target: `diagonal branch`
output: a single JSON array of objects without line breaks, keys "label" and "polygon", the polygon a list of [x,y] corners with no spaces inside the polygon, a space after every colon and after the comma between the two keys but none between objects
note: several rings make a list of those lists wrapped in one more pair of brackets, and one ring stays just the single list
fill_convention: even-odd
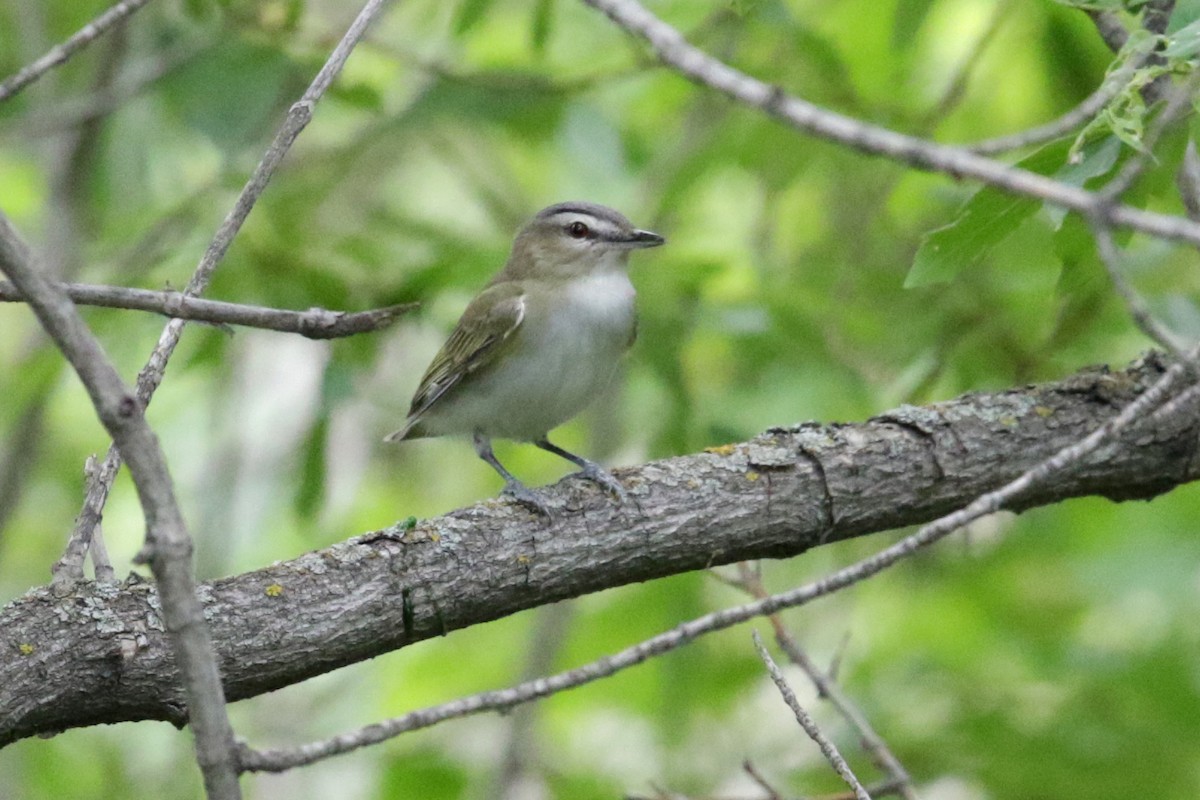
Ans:
[{"label": "diagonal branch", "polygon": [[[311,119],[316,104],[340,72],[353,49],[388,0],[368,0],[301,98],[291,107],[285,120],[207,248],[184,290],[185,296],[199,295],[206,289],[218,265],[289,149]],[[82,577],[82,561],[76,558],[75,553],[85,553],[93,532],[102,517],[103,509],[121,463],[121,456],[115,445],[110,447],[94,481],[88,483],[87,495],[64,555],[54,567],[55,578],[67,582]],[[173,319],[165,327],[145,366],[139,373],[136,384],[137,397],[146,406],[163,379],[166,367],[181,337],[185,320]],[[143,553],[138,558],[147,558],[151,554]]]},{"label": "diagonal branch", "polygon": [[122,0],[95,18],[64,42],[53,47],[45,54],[0,83],[0,102],[7,100],[18,93],[52,69],[64,63],[76,53],[90,44],[113,27],[123,22],[135,12],[150,2],[150,0]]},{"label": "diagonal branch", "polygon": [[[495,692],[486,692],[299,747],[258,753],[243,746],[239,760],[243,769],[278,771],[320,760],[448,719],[493,710],[501,710],[595,681],[687,644],[698,637],[761,616],[805,604],[869,578],[974,520],[1004,508],[1020,507],[1030,492],[1049,488],[1043,485],[1051,476],[1080,466],[1082,460],[1159,405],[1186,373],[1178,363],[1161,374],[1148,389],[1088,435],[1056,451],[999,488],[982,494],[957,510],[942,516],[913,534],[871,556],[806,585],[744,605],[710,613],[629,648],[576,669]],[[880,418],[930,435],[920,420],[920,409],[903,408]],[[828,498],[834,497],[827,465],[818,469]],[[724,563],[725,552],[712,550],[708,564]],[[838,527],[831,500],[827,519],[830,528]],[[819,465],[824,460],[801,445],[800,450]],[[829,529],[818,538],[820,544],[832,537]],[[941,461],[936,454],[931,459],[941,472]],[[1043,406],[1041,412],[1053,417],[1054,411]],[[1193,451],[1196,433],[1189,434]],[[774,456],[768,456],[771,463],[778,464]]]},{"label": "diagonal branch", "polygon": [[153,541],[151,565],[158,585],[163,619],[180,675],[196,743],[197,756],[209,798],[241,798],[233,758],[233,735],[227,714],[214,651],[196,591],[192,568],[192,543],[177,504],[167,466],[157,439],[145,421],[143,407],[120,379],[119,375],[63,290],[32,266],[31,258],[4,216],[0,213],[0,270],[22,290],[38,319],[80,377],[100,419],[128,461],[145,517],[147,541]]},{"label": "diagonal branch", "polygon": [[[764,112],[801,131],[874,155],[882,156],[927,171],[941,172],[956,178],[972,178],[1015,194],[1030,196],[1089,216],[1104,206],[1104,199],[1083,189],[976,154],[967,148],[936,144],[920,138],[908,136],[827,110],[739,71],[688,43],[677,30],[659,19],[634,0],[582,0],[602,12],[628,33],[646,41],[663,62],[690,80],[720,92],[741,103]],[[1187,219],[1119,205],[1112,208],[1108,219],[1112,224],[1131,228],[1159,237],[1200,245],[1200,225]]]},{"label": "diagonal branch", "polygon": [[[236,325],[297,334],[313,339],[333,339],[377,331],[386,328],[402,315],[417,307],[416,303],[401,304],[360,312],[337,312],[320,308],[298,311],[202,299],[176,291],[160,291],[110,286],[70,283],[60,285],[74,303],[82,305],[153,312],[177,319],[221,325]],[[25,296],[10,283],[0,281],[0,302],[17,302],[25,300]]]},{"label": "diagonal branch", "polygon": [[[226,693],[232,699],[246,698],[454,630],[601,589],[748,559],[791,556],[821,544],[934,519],[986,494],[984,498],[872,557],[808,586],[701,618],[586,667],[403,717],[326,742],[245,761],[250,769],[285,768],[455,716],[508,707],[609,675],[715,630],[812,600],[876,573],[977,516],[999,507],[1017,510],[1095,493],[1115,499],[1147,498],[1200,477],[1200,462],[1193,458],[1200,429],[1200,409],[1153,417],[1118,439],[1114,432],[1164,399],[1183,373],[1151,357],[1123,372],[1086,371],[1061,382],[963,398],[922,408],[906,406],[862,424],[776,428],[750,441],[617,472],[638,503],[620,507],[588,482],[566,479],[547,493],[558,513],[555,525],[546,527],[519,506],[493,500],[417,524],[410,521],[266,568],[204,585],[205,608],[223,664]],[[38,588],[0,610],[0,630],[21,647],[0,648],[0,745],[37,733],[102,722],[154,718],[185,722],[172,663],[157,629],[154,591],[141,583],[102,591],[83,586],[66,597]]]},{"label": "diagonal branch", "polygon": [[1129,82],[1148,59],[1150,52],[1133,55],[1128,61],[1104,80],[1098,88],[1076,106],[1050,122],[1011,134],[962,145],[974,153],[985,156],[998,154],[1047,142],[1068,134],[1090,121],[1124,91]]},{"label": "diagonal branch", "polygon": [[[773,629],[776,641],[792,663],[802,669],[817,690],[820,697],[828,701],[858,734],[863,748],[877,765],[887,773],[889,785],[895,786],[895,794],[907,800],[915,800],[911,777],[883,739],[875,730],[861,709],[845,694],[832,676],[820,668],[799,645],[778,614],[770,614],[767,618]],[[757,599],[762,600],[770,596],[763,585],[760,575],[746,564],[738,564],[738,578],[729,582]]]},{"label": "diagonal branch", "polygon": [[766,649],[757,630],[752,633],[755,648],[760,658],[764,663],[773,681],[804,731],[818,746],[827,761],[852,790],[856,800],[871,800],[869,795],[838,750],[832,741],[825,736],[808,713],[802,707],[782,672]]}]

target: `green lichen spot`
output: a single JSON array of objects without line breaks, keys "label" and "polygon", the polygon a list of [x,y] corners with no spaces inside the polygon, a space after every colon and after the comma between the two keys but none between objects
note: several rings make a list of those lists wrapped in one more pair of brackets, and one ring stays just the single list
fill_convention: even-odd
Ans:
[{"label": "green lichen spot", "polygon": [[24,656],[29,656],[35,651],[35,647],[31,644],[27,643],[20,643],[18,647],[20,653]]},{"label": "green lichen spot", "polygon": [[282,595],[285,589],[279,583],[273,583],[265,588],[265,594],[269,597],[278,597]]},{"label": "green lichen spot", "polygon": [[1040,418],[1046,418],[1054,414],[1054,410],[1052,408],[1045,406],[1039,405],[1034,407],[1034,411]]}]

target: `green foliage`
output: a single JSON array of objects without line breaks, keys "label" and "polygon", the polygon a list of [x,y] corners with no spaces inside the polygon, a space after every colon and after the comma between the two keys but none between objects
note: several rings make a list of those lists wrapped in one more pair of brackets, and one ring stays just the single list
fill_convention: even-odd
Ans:
[{"label": "green foliage", "polygon": [[[567,0],[397,3],[350,59],[217,270],[210,297],[283,307],[357,310],[414,300],[423,305],[389,331],[328,344],[263,332],[189,327],[149,413],[169,456],[205,578],[239,572],[401,520],[430,516],[494,494],[500,483],[463,440],[379,444],[403,417],[412,388],[465,303],[505,259],[514,229],[540,206],[574,197],[612,204],[669,242],[634,259],[642,332],[620,383],[593,414],[555,433],[564,445],[622,465],[693,451],[801,420],[860,420],[897,405],[1064,376],[1089,363],[1121,363],[1147,346],[1112,293],[1085,220],[1028,198],[920,172],[806,137],[656,66],[602,15]],[[786,617],[820,664],[840,657],[842,681],[930,797],[1193,798],[1199,794],[1195,654],[1200,646],[1195,491],[1185,488],[1145,505],[1078,501],[987,523],[844,594]],[[352,8],[292,0],[151,4],[130,21],[122,47],[105,39],[0,108],[0,204],[42,252],[69,252],[54,269],[74,279],[158,288],[184,284],[275,130],[340,35]],[[834,110],[943,142],[971,142],[1033,127],[1070,110],[1119,68],[1080,7],[1105,8],[1135,22],[1140,3],[1012,3],[974,59],[974,39],[990,27],[995,5],[967,0],[662,2],[650,6],[697,44],[749,73]],[[529,779],[552,797],[607,798],[664,788],[697,796],[754,796],[740,765],[746,757],[794,796],[840,790],[765,678],[744,626],[537,706],[524,751]],[[298,742],[519,680],[531,652],[546,645],[551,671],[571,668],[744,597],[699,573],[595,594],[577,601],[557,635],[537,612],[481,625],[234,706],[236,729],[257,746]],[[43,580],[78,509],[83,458],[108,446],[85,395],[19,305],[0,306],[0,450],[34,424],[15,505],[0,507],[0,588],[6,601]],[[465,719],[288,775],[247,778],[249,797],[489,798],[508,749],[514,716]],[[198,797],[189,739],[163,724],[74,731],[0,750],[0,797]],[[1168,64],[1145,69],[1088,127],[1005,160],[1083,188],[1100,186],[1143,147],[1157,111],[1137,91],[1157,76],[1185,74],[1196,56],[1200,0],[1178,1],[1164,43]],[[1121,232],[1126,275],[1161,316],[1187,335],[1200,335],[1200,274],[1189,251]],[[33,4],[0,0],[0,69],[9,74],[107,7],[103,2]],[[132,377],[157,339],[162,321],[145,315],[89,309],[87,315],[126,377]],[[1174,178],[1192,130],[1167,132],[1125,202],[1180,214]],[[768,588],[789,588],[880,547],[877,536],[764,566]],[[134,494],[123,477],[106,511],[104,530],[119,571],[126,570],[144,530]],[[531,484],[556,480],[567,466],[530,446],[500,444],[499,457]],[[876,777],[852,735],[794,674],[802,700],[868,779]],[[104,66],[115,69],[111,108],[83,116]]]}]

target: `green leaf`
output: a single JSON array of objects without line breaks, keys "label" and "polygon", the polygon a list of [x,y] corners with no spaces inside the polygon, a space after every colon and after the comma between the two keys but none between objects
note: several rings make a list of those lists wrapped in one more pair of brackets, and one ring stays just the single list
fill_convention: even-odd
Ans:
[{"label": "green leaf", "polygon": [[163,80],[164,98],[171,109],[191,127],[202,132],[223,149],[236,150],[264,134],[284,102],[284,90],[293,65],[289,58],[280,50],[237,38],[229,38],[199,58],[191,61]]},{"label": "green leaf", "polygon": [[[1079,148],[1073,146],[1066,165],[1054,173],[1054,177],[1064,183],[1082,188],[1087,182],[1110,172],[1115,164],[1121,152],[1122,139],[1115,134],[1092,142]],[[1047,204],[1047,211],[1055,229],[1060,228],[1068,210]]]},{"label": "green leaf", "polygon": [[1177,0],[1167,30],[1169,37],[1200,19],[1200,0]]},{"label": "green leaf", "polygon": [[459,10],[458,15],[455,21],[454,30],[455,35],[460,36],[467,33],[480,22],[492,4],[493,0],[464,0]]},{"label": "green leaf", "polygon": [[[1014,195],[993,187],[984,187],[968,199],[953,222],[924,236],[904,283],[905,289],[949,282],[963,270],[977,263],[997,244],[1002,241],[1039,208],[1042,203],[1035,199]],[[1044,175],[1062,164],[1066,156],[1067,142],[1059,141],[1048,145],[1019,162],[1018,167]]]},{"label": "green leaf", "polygon": [[540,55],[544,52],[550,34],[553,21],[555,6],[555,0],[538,0],[533,13],[531,33],[531,43],[534,51]]},{"label": "green leaf", "polygon": [[1200,52],[1200,20],[1197,20],[1173,33],[1169,38],[1169,43],[1162,52],[1166,57],[1179,58],[1191,58]]},{"label": "green leaf", "polygon": [[302,448],[300,478],[294,502],[295,511],[302,519],[311,519],[319,513],[326,483],[325,455],[329,416],[321,415],[313,426],[305,440]]},{"label": "green leaf", "polygon": [[904,49],[912,47],[917,38],[919,32],[933,5],[933,0],[898,0],[893,17],[891,44],[894,49]]}]

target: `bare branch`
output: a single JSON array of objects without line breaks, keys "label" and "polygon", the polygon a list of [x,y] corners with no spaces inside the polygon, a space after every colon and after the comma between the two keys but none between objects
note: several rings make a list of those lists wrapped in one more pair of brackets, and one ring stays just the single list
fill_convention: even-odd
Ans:
[{"label": "bare branch", "polygon": [[[505,689],[473,695],[299,747],[257,751],[243,746],[240,757],[244,771],[281,771],[343,753],[451,719],[484,712],[505,709],[604,678],[693,641],[697,637],[784,609],[798,606],[865,580],[982,516],[1027,502],[1027,495],[1056,474],[1078,467],[1081,461],[1160,403],[1177,384],[1185,372],[1179,364],[1171,366],[1152,386],[1090,434],[1055,453],[996,490],[985,493],[963,508],[939,518],[911,535],[873,555],[811,583],[754,602],[705,615],[624,650],[575,669]],[[729,549],[696,546],[713,562],[721,561]],[[895,421],[921,429],[921,423],[911,416],[897,416]],[[537,545],[541,559],[560,537]],[[679,531],[677,521],[664,514],[663,524]],[[711,507],[704,508],[706,518],[718,516]],[[629,527],[622,524],[621,534],[631,540]],[[712,524],[727,525],[729,520],[709,519]],[[438,622],[445,630],[443,612],[438,610]],[[572,576],[576,592],[580,587],[579,576]],[[783,503],[785,498],[775,494],[774,502]],[[688,495],[692,505],[697,501],[694,495]],[[653,561],[655,557],[642,554],[642,558]],[[405,618],[412,622],[412,608]],[[699,540],[694,531],[686,535]],[[842,515],[853,516],[845,508]],[[461,593],[461,581],[455,586]]]},{"label": "bare branch", "polygon": [[1189,139],[1185,149],[1183,161],[1176,176],[1177,186],[1188,215],[1193,221],[1200,221],[1200,154],[1197,150],[1194,140]]},{"label": "bare branch", "polygon": [[743,760],[743,769],[754,782],[768,794],[766,800],[784,800],[782,796],[757,769],[749,759]]},{"label": "bare branch", "polygon": [[1200,384],[1193,385],[1176,395],[1153,412],[1152,418],[1155,422],[1178,415],[1189,413],[1194,413],[1195,409],[1190,407],[1195,405],[1200,397]]},{"label": "bare branch", "polygon": [[[1121,296],[1136,324],[1145,334],[1171,352],[1177,361],[1194,371],[1197,366],[1185,350],[1189,345],[1182,342],[1163,324],[1156,319],[1146,303],[1125,278],[1121,265],[1121,256],[1113,239],[1111,230],[1102,210],[1088,218],[1100,257],[1117,293]],[[1185,84],[1171,91],[1167,104],[1144,137],[1144,148],[1129,158],[1118,172],[1098,193],[1109,204],[1115,204],[1125,192],[1129,190],[1146,169],[1152,158],[1151,149],[1168,129],[1191,111],[1193,97],[1200,84],[1200,73],[1196,73]]]},{"label": "bare branch", "polygon": [[[337,312],[319,308],[297,311],[203,299],[175,291],[156,291],[122,287],[71,283],[60,285],[76,304],[152,312],[173,318],[222,325],[236,325],[297,334],[313,339],[330,339],[377,331],[387,327],[402,315],[417,307],[417,303],[402,304],[360,312]],[[0,281],[0,302],[17,302],[26,299],[11,283]]]},{"label": "bare branch", "polygon": [[1013,0],[1001,0],[994,4],[990,18],[984,28],[971,44],[955,69],[953,77],[949,82],[942,95],[925,116],[917,130],[926,131],[931,130],[942,119],[948,115],[964,99],[969,82],[984,53],[996,37],[1005,20],[1017,5]]},{"label": "bare branch", "polygon": [[150,2],[150,0],[122,0],[91,21],[64,42],[53,47],[45,54],[0,83],[0,102],[7,100],[18,93],[53,68],[64,63],[76,53],[94,41],[110,29],[124,21],[135,12]]},{"label": "bare branch", "polygon": [[[957,178],[972,178],[1016,194],[1035,197],[1058,206],[1085,214],[1093,214],[1103,201],[1086,190],[987,158],[966,149],[933,143],[831,112],[747,75],[714,58],[688,43],[677,30],[658,19],[634,0],[582,0],[587,4],[601,11],[624,30],[647,41],[660,59],[685,77],[775,117],[801,131],[842,144],[868,154],[883,156],[921,170],[941,172]],[[1128,227],[1156,236],[1200,245],[1200,225],[1184,218],[1150,212],[1127,206],[1116,206],[1107,217],[1112,224]]]},{"label": "bare branch", "polygon": [[56,135],[64,131],[101,120],[125,105],[160,80],[204,51],[212,43],[206,42],[181,44],[172,49],[158,54],[147,63],[135,63],[118,77],[114,75],[111,85],[93,88],[80,96],[56,97],[52,106],[39,107],[18,125],[12,127],[11,133],[28,141]]},{"label": "bare branch", "polygon": [[[1084,10],[1091,19],[1102,39],[1111,51],[1118,52],[1126,45],[1129,39],[1129,32],[1116,13],[1091,9]],[[1151,0],[1146,4],[1142,19],[1142,28],[1157,37],[1165,33],[1175,3],[1174,0]],[[1142,96],[1148,105],[1160,101],[1170,87],[1170,76],[1161,75],[1140,89]],[[1153,52],[1145,63],[1152,65],[1161,65],[1166,63],[1165,57]]]},{"label": "bare branch", "polygon": [[[200,295],[207,287],[215,270],[287,152],[311,119],[314,107],[340,72],[351,52],[388,0],[368,0],[301,98],[291,107],[284,122],[211,241],[184,290],[186,296]],[[89,483],[87,495],[70,538],[84,541],[84,551],[100,518],[121,462],[121,456],[116,446],[110,446],[95,482]],[[173,319],[165,327],[145,366],[139,373],[136,384],[137,397],[146,406],[163,379],[166,367],[181,336],[185,320]],[[82,576],[82,563],[64,564],[64,574],[74,578]],[[144,561],[153,554],[142,552],[137,558]]]},{"label": "bare branch", "polygon": [[192,573],[192,543],[177,504],[164,456],[144,416],[143,406],[133,396],[65,293],[54,283],[32,266],[31,259],[4,215],[0,214],[0,270],[22,290],[35,314],[84,383],[99,418],[127,458],[145,516],[148,540],[153,541],[151,566],[158,584],[163,615],[182,677],[195,738],[197,756],[209,797],[218,800],[241,798],[234,761],[233,740],[217,664]]},{"label": "bare branch", "polygon": [[[776,640],[791,662],[802,669],[816,688],[820,696],[828,701],[858,733],[864,748],[878,766],[888,774],[889,785],[894,787],[894,793],[908,800],[916,800],[911,785],[911,777],[880,735],[874,729],[865,715],[850,698],[846,696],[834,678],[820,669],[802,648],[784,625],[779,614],[772,614],[767,617],[773,628]],[[739,587],[755,598],[766,599],[769,595],[762,583],[761,577],[744,563],[739,564]]]},{"label": "bare branch", "polygon": [[1104,187],[1098,194],[1105,206],[1112,205],[1118,202],[1121,196],[1131,188],[1152,161],[1152,148],[1170,127],[1190,113],[1195,93],[1200,86],[1200,71],[1191,76],[1187,82],[1169,93],[1167,105],[1156,118],[1143,138],[1143,147],[1129,158],[1118,172]]},{"label": "bare branch", "polygon": [[1042,125],[1012,134],[998,137],[962,146],[980,155],[994,155],[1051,141],[1067,134],[1088,122],[1122,92],[1136,72],[1144,63],[1149,54],[1147,53],[1133,59],[1108,76],[1101,85],[1079,104],[1056,119]]},{"label": "bare branch", "polygon": [[1124,302],[1131,316],[1139,328],[1152,340],[1166,348],[1179,362],[1191,364],[1192,360],[1184,350],[1188,346],[1177,337],[1164,325],[1157,320],[1144,300],[1124,277],[1124,271],[1121,266],[1122,257],[1113,239],[1111,231],[1106,225],[1093,223],[1092,229],[1101,260],[1115,289]]},{"label": "bare branch", "polygon": [[1094,10],[1085,10],[1095,26],[1099,35],[1111,51],[1117,52],[1125,46],[1129,35],[1125,27],[1114,12]]},{"label": "bare branch", "polygon": [[[588,482],[567,478],[544,494],[558,513],[555,526],[543,526],[520,506],[493,499],[431,520],[406,522],[254,571],[203,585],[205,608],[222,661],[226,693],[231,700],[250,697],[432,637],[555,601],[617,586],[748,559],[788,557],[823,544],[933,519],[1030,470],[1128,408],[1134,417],[1161,401],[1181,372],[1152,356],[1123,372],[1088,370],[1057,383],[961,398],[923,408],[905,406],[863,424],[775,428],[750,441],[615,472],[638,503],[619,506]],[[157,599],[151,587],[134,582],[103,591],[84,584],[65,597],[47,588],[35,589],[0,609],[0,627],[11,641],[29,643],[28,655],[0,647],[0,745],[26,736],[101,722],[153,719],[187,722],[174,665],[155,624]],[[286,768],[456,716],[503,708],[612,674],[709,632],[812,600],[885,568],[944,534],[943,526],[969,520],[982,511],[977,505],[870,558],[808,586],[693,621],[588,667],[427,710],[297,750],[269,751],[261,769]],[[1146,498],[1200,477],[1200,463],[1191,457],[1200,417],[1180,414],[1148,420],[1088,458],[1072,451],[1050,465],[1063,467],[1051,481],[1022,477],[1016,485],[979,502],[1019,510],[1085,494],[1116,499]]]},{"label": "bare branch", "polygon": [[828,762],[854,793],[856,800],[872,800],[853,772],[832,741],[827,738],[799,703],[794,692],[779,668],[766,649],[757,630],[753,630],[752,636],[756,651],[766,667],[773,681],[804,731],[817,745]]}]

